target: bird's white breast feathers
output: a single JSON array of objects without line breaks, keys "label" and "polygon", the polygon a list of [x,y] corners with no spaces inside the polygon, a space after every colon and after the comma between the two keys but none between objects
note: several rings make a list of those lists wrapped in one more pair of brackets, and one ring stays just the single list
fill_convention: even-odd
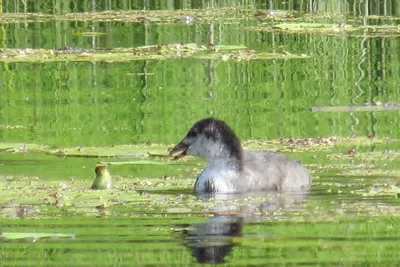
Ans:
[{"label": "bird's white breast feathers", "polygon": [[237,186],[238,178],[240,174],[237,171],[225,166],[207,166],[203,171],[197,179],[195,187],[195,191],[199,193],[212,191],[213,192],[222,192],[226,193],[233,192],[237,191]]}]

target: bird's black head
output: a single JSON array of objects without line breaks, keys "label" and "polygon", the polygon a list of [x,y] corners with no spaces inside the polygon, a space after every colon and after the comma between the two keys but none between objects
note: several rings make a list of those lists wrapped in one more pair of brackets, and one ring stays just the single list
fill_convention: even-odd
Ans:
[{"label": "bird's black head", "polygon": [[202,157],[208,160],[211,158],[220,156],[221,157],[225,156],[229,158],[234,158],[240,162],[242,161],[243,153],[240,141],[232,130],[224,121],[213,118],[207,118],[199,121],[193,125],[183,140],[175,147],[171,150],[171,154],[179,151],[183,151],[181,155],[185,155],[187,153],[196,156]]}]

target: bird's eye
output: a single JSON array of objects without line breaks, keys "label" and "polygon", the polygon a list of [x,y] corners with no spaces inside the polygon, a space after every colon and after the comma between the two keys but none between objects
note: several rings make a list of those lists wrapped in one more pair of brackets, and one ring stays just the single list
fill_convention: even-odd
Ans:
[{"label": "bird's eye", "polygon": [[197,132],[196,132],[192,130],[188,132],[187,137],[196,137],[197,136]]}]

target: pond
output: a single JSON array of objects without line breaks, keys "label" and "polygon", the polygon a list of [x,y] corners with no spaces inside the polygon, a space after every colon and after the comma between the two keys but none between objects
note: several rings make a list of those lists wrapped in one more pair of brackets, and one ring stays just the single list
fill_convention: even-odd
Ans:
[{"label": "pond", "polygon": [[[45,3],[38,1],[0,1],[0,96],[0,262],[6,266],[109,266],[218,264],[229,265],[394,265],[400,261],[399,243],[400,235],[400,139],[399,93],[400,75],[400,4],[396,1],[363,2],[357,1],[114,1],[95,2],[70,0]],[[200,196],[193,193],[195,179],[206,165],[202,159],[191,157],[174,160],[167,158],[168,150],[180,141],[196,121],[209,117],[223,119],[241,139],[244,148],[277,151],[290,158],[302,161],[313,176],[312,190],[307,194],[259,193]],[[108,168],[114,188],[105,190],[90,190],[99,161]]]}]

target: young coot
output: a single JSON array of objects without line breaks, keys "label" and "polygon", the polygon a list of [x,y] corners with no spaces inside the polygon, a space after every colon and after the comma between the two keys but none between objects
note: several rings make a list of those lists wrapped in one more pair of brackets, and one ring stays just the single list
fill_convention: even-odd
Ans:
[{"label": "young coot", "polygon": [[185,138],[170,151],[170,156],[180,152],[175,158],[179,158],[188,155],[200,157],[207,161],[208,165],[196,180],[194,190],[197,193],[239,193],[253,191],[269,190],[276,191],[308,190],[311,186],[312,178],[301,162],[286,158],[279,153],[262,150],[252,150],[244,151],[239,140],[227,124],[223,121],[212,118],[207,118],[197,122],[189,131]]}]

